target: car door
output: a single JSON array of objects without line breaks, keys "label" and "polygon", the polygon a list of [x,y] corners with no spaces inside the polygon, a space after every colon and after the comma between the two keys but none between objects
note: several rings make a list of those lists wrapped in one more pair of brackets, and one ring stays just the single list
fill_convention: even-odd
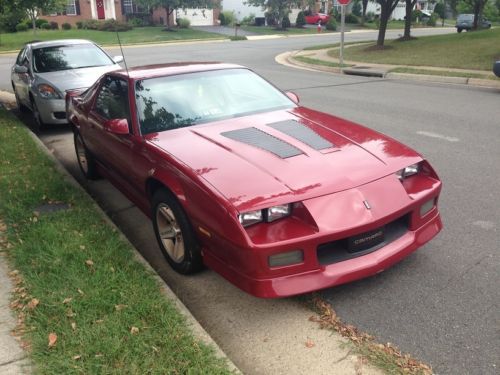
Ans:
[{"label": "car door", "polygon": [[[128,186],[131,182],[128,176],[130,175],[131,151],[136,141],[136,136],[133,134],[131,124],[128,89],[128,84],[126,80],[112,75],[108,75],[102,80],[94,101],[89,111],[87,122],[88,126],[84,136],[86,144],[92,153],[103,166],[112,174],[112,178],[120,180],[120,183],[126,183]],[[117,134],[109,130],[108,121],[117,119],[127,119],[129,126],[129,130],[128,134]]]},{"label": "car door", "polygon": [[[26,45],[20,52],[17,57],[12,75],[12,80],[14,87],[14,89],[18,96],[19,100],[25,104],[29,104],[29,97],[30,75],[31,74],[30,69],[29,49]],[[22,66],[28,69],[28,73],[19,73],[15,72],[15,66]]]}]

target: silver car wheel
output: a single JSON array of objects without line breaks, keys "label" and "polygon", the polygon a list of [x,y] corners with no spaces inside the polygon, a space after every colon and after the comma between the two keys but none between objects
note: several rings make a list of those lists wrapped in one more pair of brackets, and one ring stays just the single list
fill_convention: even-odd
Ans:
[{"label": "silver car wheel", "polygon": [[184,241],[181,229],[170,207],[164,203],[162,203],[157,207],[156,214],[156,221],[157,223],[159,236],[164,247],[169,256],[174,262],[179,263],[183,261],[185,254]]}]

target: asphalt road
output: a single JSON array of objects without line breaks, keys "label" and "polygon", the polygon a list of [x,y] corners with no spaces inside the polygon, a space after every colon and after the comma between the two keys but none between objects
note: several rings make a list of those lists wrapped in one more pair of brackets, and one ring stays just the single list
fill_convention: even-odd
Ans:
[{"label": "asphalt road", "polygon": [[[457,85],[421,83],[337,75],[290,68],[274,63],[274,56],[287,50],[299,49],[307,45],[334,42],[338,40],[337,36],[328,36],[237,42],[126,48],[125,53],[129,66],[147,63],[185,60],[224,61],[244,64],[254,69],[282,89],[295,91],[300,97],[302,104],[361,123],[391,136],[417,149],[433,164],[444,184],[440,207],[445,228],[438,237],[396,266],[374,277],[321,292],[322,297],[330,301],[342,319],[377,337],[380,342],[389,342],[431,364],[437,374],[498,374],[500,341],[499,326],[499,285],[500,173],[500,91]],[[53,148],[71,148],[71,137],[65,128],[48,131],[42,138]],[[8,73],[5,68],[12,63],[13,57],[0,56],[0,88],[9,89]],[[347,41],[373,39],[376,33],[347,34]],[[73,159],[64,161],[74,173],[78,173]],[[111,54],[121,54],[117,49],[110,49]],[[388,36],[397,36],[397,32],[390,32]]]}]

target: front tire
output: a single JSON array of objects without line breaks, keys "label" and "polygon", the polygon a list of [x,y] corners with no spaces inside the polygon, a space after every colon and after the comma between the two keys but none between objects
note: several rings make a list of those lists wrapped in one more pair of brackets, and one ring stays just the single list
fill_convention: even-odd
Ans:
[{"label": "front tire", "polygon": [[35,123],[36,129],[34,130],[38,131],[42,130],[45,126],[45,124],[42,119],[38,108],[36,102],[32,96],[30,100],[32,111],[33,116]]},{"label": "front tire", "polygon": [[97,166],[95,160],[92,156],[87,149],[79,132],[75,130],[74,139],[75,151],[80,169],[85,177],[90,180],[94,180],[98,179],[99,175],[97,170]]},{"label": "front tire", "polygon": [[29,110],[21,101],[14,86],[14,84],[12,84],[13,89],[15,97],[16,105],[18,109],[21,113],[27,113]]},{"label": "front tire", "polygon": [[460,33],[462,32],[462,29],[461,28],[457,28],[457,32]]},{"label": "front tire", "polygon": [[160,248],[165,258],[172,268],[179,273],[184,274],[191,274],[200,271],[203,267],[201,252],[200,247],[188,218],[179,202],[170,192],[165,189],[160,189],[154,193],[151,203],[153,224],[156,237]]}]

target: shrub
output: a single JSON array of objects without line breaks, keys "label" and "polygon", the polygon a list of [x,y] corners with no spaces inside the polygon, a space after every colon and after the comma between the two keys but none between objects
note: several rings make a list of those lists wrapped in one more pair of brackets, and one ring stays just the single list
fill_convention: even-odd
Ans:
[{"label": "shrub", "polygon": [[20,23],[16,25],[16,31],[20,32],[25,31],[29,30],[28,29],[28,28],[25,23]]},{"label": "shrub", "polygon": [[72,27],[72,25],[68,23],[63,23],[61,26],[63,30],[70,30]]},{"label": "shrub", "polygon": [[345,16],[345,22],[347,23],[354,24],[358,24],[359,22],[359,21],[358,17],[351,13]]},{"label": "shrub", "polygon": [[96,20],[93,19],[89,20],[82,21],[82,28],[85,29],[94,30],[98,30],[99,26],[100,23]]},{"label": "shrub", "polygon": [[76,24],[77,29],[82,29],[83,27],[83,22],[81,21],[77,21]]},{"label": "shrub", "polygon": [[131,18],[127,23],[133,27],[140,27],[144,26],[143,20],[139,18]]},{"label": "shrub", "polygon": [[326,29],[332,31],[336,31],[337,29],[337,25],[336,21],[334,17],[330,17],[329,21],[326,24]]},{"label": "shrub", "polygon": [[25,20],[23,23],[26,25],[27,29],[32,29],[33,27],[32,21],[30,20]]},{"label": "shrub", "polygon": [[253,25],[255,22],[255,14],[252,13],[248,16],[243,18],[241,22],[241,24],[246,25]]},{"label": "shrub", "polygon": [[362,15],[362,7],[361,2],[362,1],[358,0],[356,1],[355,1],[352,7],[352,14],[353,14],[358,17],[361,17]]},{"label": "shrub", "polygon": [[234,21],[235,17],[233,12],[231,11],[224,11],[219,14],[219,19],[221,22],[221,26],[231,25]]},{"label": "shrub", "polygon": [[432,13],[430,18],[428,18],[427,22],[427,26],[431,26],[432,27],[436,26],[436,22],[439,16],[436,12]]},{"label": "shrub", "polygon": [[180,18],[178,22],[178,24],[179,28],[186,29],[190,27],[190,23],[189,19],[184,18]]},{"label": "shrub", "polygon": [[284,16],[282,20],[282,21],[281,25],[282,29],[286,29],[290,28],[291,24],[290,20],[288,16]]},{"label": "shrub", "polygon": [[44,30],[49,30],[51,29],[51,25],[49,23],[45,23],[41,25],[41,28]]},{"label": "shrub", "polygon": [[416,22],[416,21],[421,19],[422,17],[422,13],[421,11],[417,9],[412,12],[412,22]]},{"label": "shrub", "polygon": [[365,22],[370,23],[374,22],[375,20],[375,13],[373,12],[367,12],[365,15]]},{"label": "shrub", "polygon": [[105,31],[120,32],[127,31],[132,29],[132,26],[126,23],[112,19],[102,22],[98,22],[97,25],[97,30],[101,31]]},{"label": "shrub", "polygon": [[295,25],[298,28],[303,28],[306,23],[305,16],[303,11],[300,11],[297,16],[297,17]]},{"label": "shrub", "polygon": [[48,24],[49,21],[45,19],[37,19],[35,22],[37,28],[42,28],[43,23],[44,24]]},{"label": "shrub", "polygon": [[57,22],[53,21],[51,21],[50,24],[50,28],[54,30],[60,29],[59,28],[59,26]]}]

